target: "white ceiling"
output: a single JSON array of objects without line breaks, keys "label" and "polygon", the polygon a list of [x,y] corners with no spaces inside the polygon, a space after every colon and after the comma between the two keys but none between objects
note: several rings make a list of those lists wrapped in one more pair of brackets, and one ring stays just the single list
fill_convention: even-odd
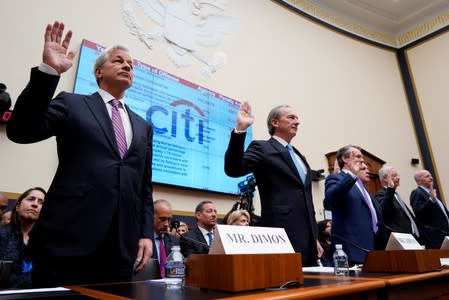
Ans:
[{"label": "white ceiling", "polygon": [[308,0],[308,2],[334,13],[349,20],[368,27],[371,29],[390,34],[395,35],[408,31],[445,12],[449,11],[449,0]]},{"label": "white ceiling", "polygon": [[[416,37],[421,37],[449,24],[449,0],[283,0],[313,15],[317,11],[309,7],[316,7],[332,16],[336,16],[350,23],[358,25],[371,31],[386,35],[394,38],[400,40],[402,35],[415,31]],[[419,26],[432,27],[428,30],[420,30]],[[321,14],[320,19],[327,21]],[[404,46],[399,42],[395,46]],[[327,22],[332,24],[332,18]]]}]

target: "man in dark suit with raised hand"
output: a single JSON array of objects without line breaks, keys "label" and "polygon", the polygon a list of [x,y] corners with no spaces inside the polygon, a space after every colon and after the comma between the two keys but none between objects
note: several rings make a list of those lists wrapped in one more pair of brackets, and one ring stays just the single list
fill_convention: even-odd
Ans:
[{"label": "man in dark suit with raised hand", "polygon": [[433,186],[433,177],[428,170],[420,170],[415,173],[414,178],[418,186],[416,189],[411,192],[410,198],[410,202],[417,219],[423,225],[423,232],[426,233],[429,240],[425,248],[432,248],[436,249],[440,248],[445,236],[449,234],[449,213],[443,203],[438,199],[436,191]]},{"label": "man in dark suit with raised hand", "polygon": [[378,248],[383,248],[385,245],[384,233],[382,229],[378,227],[380,216],[378,210],[377,203],[373,202],[369,194],[363,185],[363,181],[369,180],[368,171],[360,147],[352,145],[348,145],[339,149],[335,155],[341,169],[339,173],[330,175],[326,178],[325,185],[325,200],[332,211],[332,244],[342,244],[351,264],[357,264],[364,263],[366,252]]},{"label": "man in dark suit with raised hand", "polygon": [[247,129],[254,121],[249,103],[243,102],[240,107],[237,118],[236,128],[232,131],[228,147],[225,156],[225,171],[228,176],[237,177],[245,175],[252,172],[256,179],[261,201],[261,226],[284,228],[296,252],[301,252],[303,266],[312,266],[317,264],[317,256],[321,256],[322,249],[317,240],[317,226],[312,198],[311,183],[311,170],[304,156],[289,143],[295,137],[299,126],[299,118],[290,106],[284,105],[278,106],[272,109],[267,118],[267,125],[271,138],[265,141],[259,140],[253,141],[245,152],[244,143]]},{"label": "man in dark suit with raised hand", "polygon": [[209,252],[209,248],[211,247],[214,236],[214,230],[217,223],[217,211],[215,205],[212,201],[206,200],[201,202],[196,206],[195,211],[195,215],[197,222],[197,228],[185,233],[180,236],[180,243],[182,255],[186,258],[192,254],[206,254]]},{"label": "man in dark suit with raised hand", "polygon": [[396,190],[400,183],[400,177],[396,169],[390,166],[384,165],[379,171],[379,178],[383,186],[375,195],[375,200],[378,202],[381,214],[384,222],[387,227],[388,236],[391,231],[395,232],[412,234],[416,239],[424,242],[424,237],[420,233],[418,225],[412,212],[396,191]]},{"label": "man in dark suit with raised hand", "polygon": [[46,198],[46,204],[30,236],[30,246],[34,254],[33,269],[33,286],[40,287],[130,280],[133,272],[139,272],[144,268],[152,254],[153,216],[152,185],[152,127],[124,104],[124,93],[133,83],[133,60],[126,47],[118,46],[105,50],[96,60],[94,71],[99,88],[98,92],[88,96],[62,92],[52,100],[60,75],[71,68],[75,53],[67,50],[73,33],[69,30],[63,39],[64,24],[57,21],[46,26],[42,65],[32,69],[29,83],[17,100],[12,116],[7,125],[7,135],[13,141],[19,143],[32,143],[56,136],[59,164]]}]

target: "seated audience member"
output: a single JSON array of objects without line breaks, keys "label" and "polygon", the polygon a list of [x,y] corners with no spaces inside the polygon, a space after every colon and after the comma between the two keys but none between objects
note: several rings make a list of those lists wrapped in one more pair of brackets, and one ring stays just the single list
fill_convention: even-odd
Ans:
[{"label": "seated audience member", "polygon": [[8,198],[1,192],[0,193],[0,217],[2,216],[8,206],[8,202],[9,202]]},{"label": "seated audience member", "polygon": [[184,222],[183,221],[179,221],[179,224],[177,228],[171,226],[170,234],[174,236],[179,239],[181,236],[183,234],[189,231],[188,225]]},{"label": "seated audience member", "polygon": [[8,211],[6,212],[1,216],[0,225],[5,225],[9,224],[11,219],[12,211]]},{"label": "seated audience member", "polygon": [[178,237],[179,239],[181,235],[189,231],[188,226],[185,222],[180,221],[180,224],[177,230],[176,229],[176,233]]},{"label": "seated audience member", "polygon": [[232,225],[249,226],[250,218],[250,217],[249,213],[245,210],[235,210],[228,215],[227,221],[227,225]]},{"label": "seated audience member", "polygon": [[318,222],[318,240],[320,244],[324,251],[323,252],[322,257],[321,255],[320,260],[323,266],[333,266],[332,259],[333,253],[333,249],[331,246],[331,235],[332,221],[327,219]]},{"label": "seated audience member", "polygon": [[215,225],[217,224],[217,211],[215,206],[212,201],[201,201],[197,206],[195,210],[195,215],[197,222],[197,228],[185,233],[186,234],[181,235],[180,241],[181,251],[184,257],[187,258],[191,254],[207,254],[209,250],[210,245],[212,244]]},{"label": "seated audience member", "polygon": [[420,170],[415,173],[414,178],[418,186],[416,189],[411,192],[410,198],[410,202],[418,222],[424,225],[422,233],[426,234],[429,241],[426,245],[426,248],[432,248],[436,249],[440,248],[443,241],[446,235],[449,235],[449,212],[443,203],[439,199],[436,190],[433,186],[433,178],[429,171],[425,170]]},{"label": "seated audience member", "polygon": [[36,187],[27,190],[19,197],[12,211],[11,223],[0,227],[0,260],[10,260],[13,262],[9,284],[9,288],[31,288],[31,271],[32,267],[31,256],[27,248],[29,238],[29,234],[39,216],[45,197],[46,193],[42,188]]},{"label": "seated audience member", "polygon": [[166,200],[160,199],[153,202],[154,210],[154,218],[153,225],[154,233],[153,254],[153,258],[157,258],[159,263],[159,267],[161,278],[165,278],[165,265],[167,256],[171,253],[171,247],[175,245],[179,245],[179,242],[177,238],[170,234],[169,235],[171,221],[173,216],[171,204]]}]

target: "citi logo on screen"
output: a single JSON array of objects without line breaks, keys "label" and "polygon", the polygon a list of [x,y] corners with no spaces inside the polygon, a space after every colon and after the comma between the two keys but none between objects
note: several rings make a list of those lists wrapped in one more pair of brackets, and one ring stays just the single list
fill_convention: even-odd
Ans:
[{"label": "citi logo on screen", "polygon": [[[177,137],[178,129],[183,130],[177,126],[178,122],[178,117],[184,124],[184,136],[187,141],[191,142],[195,142],[195,136],[198,135],[198,144],[203,144],[204,134],[204,121],[205,113],[195,104],[186,100],[177,100],[171,103],[170,103],[168,108],[158,105],[151,106],[147,111],[146,116],[147,122],[152,123],[155,134],[163,135],[169,133],[173,137]],[[185,106],[185,110],[178,116],[178,111],[181,106]],[[195,118],[193,112],[192,114],[191,109],[195,110],[200,117]],[[197,127],[195,124],[197,118]]]}]

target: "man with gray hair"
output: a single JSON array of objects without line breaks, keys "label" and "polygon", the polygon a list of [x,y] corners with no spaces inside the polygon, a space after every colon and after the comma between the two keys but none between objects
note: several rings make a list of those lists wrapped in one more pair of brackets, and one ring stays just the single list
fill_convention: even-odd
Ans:
[{"label": "man with gray hair", "polygon": [[71,30],[63,38],[64,24],[57,21],[46,26],[44,41],[43,62],[38,68],[32,68],[29,83],[16,102],[13,113],[7,125],[7,136],[13,141],[19,143],[32,143],[56,136],[59,164],[46,198],[45,205],[30,237],[30,248],[34,255],[32,279],[33,286],[40,287],[123,281],[130,281],[133,273],[143,270],[152,254],[153,223],[152,176],[152,127],[124,104],[124,93],[133,83],[133,59],[125,47],[119,46],[105,50],[96,61],[94,72],[100,90],[90,96],[63,92],[52,100],[60,75],[71,68],[75,53],[67,50],[72,36]]},{"label": "man with gray hair", "polygon": [[418,221],[424,225],[423,229],[427,236],[429,241],[426,245],[427,248],[432,248],[436,249],[440,248],[445,236],[449,235],[449,213],[444,204],[438,198],[436,190],[433,186],[433,177],[428,170],[420,170],[415,173],[414,178],[418,186],[416,189],[411,192],[410,201],[412,207]]},{"label": "man with gray hair", "polygon": [[291,143],[297,132],[300,124],[298,116],[290,106],[286,105],[277,106],[270,111],[267,120],[267,126],[271,138],[265,141],[261,140],[253,141],[245,151],[244,144],[247,128],[251,126],[254,121],[249,103],[243,102],[240,107],[237,117],[236,127],[232,132],[225,158],[225,171],[228,176],[237,177],[245,175],[252,172],[257,182],[261,203],[261,225],[268,227],[280,227],[284,228],[296,252],[301,252],[303,266],[312,266],[317,264],[317,257],[322,256],[323,250],[317,240],[317,228],[311,188],[311,169],[305,158]]},{"label": "man with gray hair", "polygon": [[383,249],[385,245],[385,239],[384,232],[377,224],[382,223],[380,214],[376,202],[372,201],[371,197],[364,186],[363,181],[369,180],[369,171],[364,161],[363,155],[360,147],[353,145],[348,145],[341,148],[337,151],[336,156],[341,172],[329,175],[325,181],[325,198],[326,204],[332,209],[332,244],[342,244],[344,250],[348,256],[350,264],[359,264],[364,262],[367,251],[381,248]]},{"label": "man with gray hair", "polygon": [[400,177],[396,169],[385,164],[378,172],[379,178],[383,186],[375,195],[375,199],[379,204],[380,209],[386,229],[388,236],[391,231],[393,232],[408,233],[413,234],[417,240],[424,242],[424,236],[421,235],[413,213],[407,206],[400,196],[396,191],[400,183]]}]

